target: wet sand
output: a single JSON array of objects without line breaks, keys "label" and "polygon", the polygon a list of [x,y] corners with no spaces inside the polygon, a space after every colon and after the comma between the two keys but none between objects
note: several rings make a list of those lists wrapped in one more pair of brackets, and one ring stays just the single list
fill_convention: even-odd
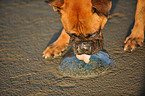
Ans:
[{"label": "wet sand", "polygon": [[109,53],[112,59],[115,63],[117,68],[116,68],[111,72],[98,77],[86,79],[76,79],[62,76],[57,72],[56,68],[60,63],[60,59],[48,60],[44,60],[42,57],[42,53],[46,46],[53,42],[59,35],[59,31],[63,28],[59,17],[57,13],[53,11],[52,7],[48,6],[43,0],[0,0],[0,95],[3,96],[40,96],[49,96],[53,95],[56,96],[60,95],[65,96],[93,96],[91,95],[98,96],[142,96],[145,86],[144,80],[145,74],[145,46],[142,47],[131,53],[123,51],[123,42],[125,38],[130,31],[133,23],[136,5],[136,0],[113,0],[113,5],[109,20],[105,26],[103,31],[104,37],[104,47]]}]

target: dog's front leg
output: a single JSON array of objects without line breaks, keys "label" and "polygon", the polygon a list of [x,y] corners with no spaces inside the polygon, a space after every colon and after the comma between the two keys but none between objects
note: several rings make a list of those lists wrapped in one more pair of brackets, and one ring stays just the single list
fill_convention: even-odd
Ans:
[{"label": "dog's front leg", "polygon": [[46,58],[60,56],[62,51],[66,50],[65,49],[68,45],[70,40],[70,36],[66,33],[64,29],[63,29],[60,36],[59,37],[56,41],[45,49],[43,53],[43,56],[46,60]]},{"label": "dog's front leg", "polygon": [[129,50],[133,51],[137,46],[141,46],[144,40],[144,36],[145,26],[145,4],[144,0],[138,0],[136,11],[135,18],[135,22],[134,26],[132,30],[132,34],[131,32],[130,36],[127,37],[124,43],[125,43],[124,50],[126,50],[124,51]]}]

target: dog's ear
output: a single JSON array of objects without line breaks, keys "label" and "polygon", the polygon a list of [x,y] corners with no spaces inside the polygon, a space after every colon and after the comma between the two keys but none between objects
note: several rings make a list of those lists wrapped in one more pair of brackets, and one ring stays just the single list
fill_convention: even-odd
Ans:
[{"label": "dog's ear", "polygon": [[112,4],[112,1],[110,0],[92,0],[92,7],[99,11],[100,12],[107,17],[108,17]]},{"label": "dog's ear", "polygon": [[54,7],[61,7],[63,5],[64,1],[65,0],[45,0],[45,2]]}]

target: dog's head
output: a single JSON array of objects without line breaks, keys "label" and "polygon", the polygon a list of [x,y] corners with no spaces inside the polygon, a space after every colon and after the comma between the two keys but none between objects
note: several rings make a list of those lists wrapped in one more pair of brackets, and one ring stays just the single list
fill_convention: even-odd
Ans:
[{"label": "dog's head", "polygon": [[49,5],[53,6],[54,10],[58,12],[61,18],[62,23],[66,32],[68,33],[71,38],[72,43],[75,54],[81,55],[82,54],[90,54],[88,55],[94,54],[101,50],[103,45],[103,43],[102,30],[108,18],[109,12],[111,8],[112,2],[109,0],[45,0]]}]

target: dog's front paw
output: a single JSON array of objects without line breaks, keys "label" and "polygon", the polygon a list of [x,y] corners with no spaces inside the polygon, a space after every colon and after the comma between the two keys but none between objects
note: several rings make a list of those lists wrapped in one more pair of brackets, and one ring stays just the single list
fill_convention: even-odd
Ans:
[{"label": "dog's front paw", "polygon": [[66,50],[69,44],[70,38],[68,34],[66,33],[64,29],[63,29],[61,34],[57,40],[52,44],[45,49],[43,53],[43,57],[46,59],[50,57],[54,57],[54,58],[62,55],[62,53],[66,52],[65,48]]},{"label": "dog's front paw", "polygon": [[59,44],[52,44],[46,48],[43,53],[43,57],[46,59],[49,58],[53,58],[58,57],[62,55],[63,52],[64,54],[65,49],[67,49],[68,44],[61,44],[63,45]]},{"label": "dog's front paw", "polygon": [[135,37],[131,35],[129,36],[128,36],[124,42],[125,43],[124,50],[125,51],[129,50],[130,51],[132,52],[134,50],[136,50],[134,49],[143,45],[144,44],[142,44],[144,40],[144,38],[136,37]]}]

